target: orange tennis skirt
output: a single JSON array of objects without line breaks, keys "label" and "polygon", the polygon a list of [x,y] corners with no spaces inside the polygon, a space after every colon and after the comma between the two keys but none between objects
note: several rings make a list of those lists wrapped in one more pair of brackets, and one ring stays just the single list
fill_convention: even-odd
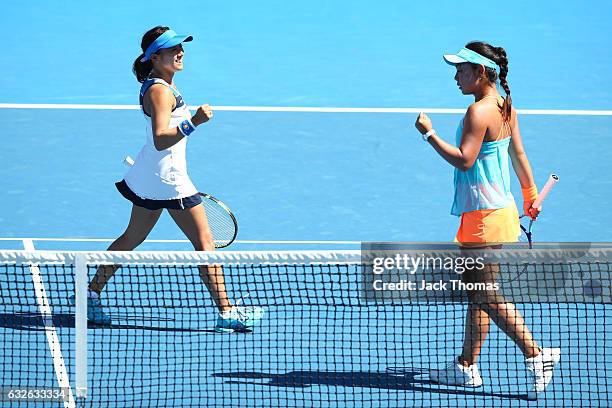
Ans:
[{"label": "orange tennis skirt", "polygon": [[496,245],[506,243],[517,242],[521,232],[520,227],[518,210],[515,203],[505,208],[497,209],[479,210],[463,213],[460,219],[460,225],[454,241],[465,247]]}]

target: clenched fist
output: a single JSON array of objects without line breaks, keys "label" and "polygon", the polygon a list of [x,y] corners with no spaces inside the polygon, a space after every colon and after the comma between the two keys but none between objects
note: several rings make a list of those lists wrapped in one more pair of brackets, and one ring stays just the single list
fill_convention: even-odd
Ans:
[{"label": "clenched fist", "polygon": [[432,123],[430,119],[425,113],[421,112],[417,118],[416,123],[415,121],[415,126],[420,133],[424,134],[428,132],[433,129]]},{"label": "clenched fist", "polygon": [[206,122],[210,120],[213,116],[213,111],[209,104],[206,104],[199,106],[195,114],[192,118],[192,121],[195,126],[197,126]]}]

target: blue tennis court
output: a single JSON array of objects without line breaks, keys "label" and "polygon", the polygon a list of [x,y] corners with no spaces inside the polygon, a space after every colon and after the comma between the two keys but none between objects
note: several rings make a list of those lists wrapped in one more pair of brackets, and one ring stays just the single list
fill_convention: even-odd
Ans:
[{"label": "blue tennis court", "polygon": [[[516,1],[511,4],[372,2],[184,2],[179,6],[155,0],[139,4],[114,1],[91,4],[71,0],[61,3],[5,4],[0,19],[11,40],[4,43],[0,98],[4,175],[0,209],[0,250],[101,251],[126,228],[131,206],[113,187],[125,175],[124,156],[136,156],[144,140],[144,121],[138,107],[138,85],[130,69],[140,51],[140,37],[158,23],[195,37],[185,45],[185,70],[175,77],[188,105],[212,104],[216,116],[190,137],[187,150],[190,176],[199,190],[219,197],[230,206],[239,223],[238,237],[228,251],[359,250],[361,242],[453,242],[459,219],[449,214],[453,196],[453,171],[420,136],[413,125],[419,110],[429,113],[440,136],[451,143],[470,98],[461,95],[442,54],[458,51],[468,41],[479,39],[506,48],[510,63],[509,80],[524,142],[538,187],[553,173],[561,176],[534,227],[535,242],[612,242],[610,136],[612,128],[612,87],[607,77],[612,60],[609,2],[572,3]],[[129,387],[126,399],[116,406],[140,406],[139,396],[148,395],[150,406],[189,404],[204,406],[361,406],[460,406],[475,401],[483,406],[534,406],[522,397],[523,387],[497,372],[518,367],[521,352],[500,332],[493,332],[488,342],[512,350],[503,362],[494,362],[492,349],[482,357],[493,382],[477,392],[432,384],[419,376],[433,365],[443,364],[461,347],[463,308],[411,307],[407,317],[403,306],[353,310],[351,305],[273,303],[258,332],[216,340],[213,303],[203,291],[190,307],[188,327],[165,327],[176,319],[158,311],[124,310],[114,328],[90,327],[93,358],[115,361],[110,372],[90,374],[91,387]],[[567,362],[544,403],[550,406],[607,406],[610,399],[610,336],[605,331],[577,332],[572,327],[605,327],[607,305],[594,302],[576,308],[566,304],[533,306],[532,324],[564,328],[558,336],[549,330],[538,333],[543,342],[554,342],[567,350],[596,349],[601,353]],[[2,296],[26,299],[29,310],[18,312],[5,303],[0,331],[2,347],[36,337],[29,346],[22,344],[3,356],[4,386],[12,385],[14,367],[32,365],[32,355],[40,356],[30,371],[49,388],[58,384],[46,326],[56,326],[60,345],[72,343],[75,310],[63,293],[75,290],[67,276],[51,285],[52,270],[41,267],[41,281],[54,308],[51,322],[43,319],[34,271],[25,267],[23,277],[3,276]],[[184,251],[192,248],[168,214],[164,214],[140,250]],[[295,279],[308,282],[308,302],[329,295],[317,274],[297,270]],[[192,293],[201,283],[194,271],[183,280],[159,280],[170,293]],[[435,360],[427,357],[432,316],[437,319],[454,318],[434,337]],[[124,347],[112,351],[105,335],[119,335],[123,344],[135,341],[141,353],[134,356]],[[317,329],[317,321],[335,318],[342,317],[342,328],[330,334]],[[182,390],[159,387],[159,377],[184,377]],[[232,285],[238,298],[247,286],[263,284],[237,275]],[[595,379],[583,384],[572,375],[590,369]],[[513,175],[512,192],[520,205],[521,187]],[[63,358],[73,362],[76,351],[66,345]],[[216,356],[234,353],[231,368]],[[280,284],[273,296],[291,296]],[[156,286],[144,277],[138,289]]]}]

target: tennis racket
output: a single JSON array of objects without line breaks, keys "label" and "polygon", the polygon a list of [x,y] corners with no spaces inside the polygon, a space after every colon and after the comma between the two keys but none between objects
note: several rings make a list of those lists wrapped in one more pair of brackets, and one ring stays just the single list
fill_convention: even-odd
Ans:
[{"label": "tennis racket", "polygon": [[[532,208],[539,208],[546,197],[554,185],[559,181],[559,177],[552,173],[536,199],[532,204]],[[525,217],[529,217],[529,222],[528,227],[523,226],[521,222],[520,227],[525,234],[529,245],[529,249],[533,249],[533,239],[532,228],[534,221],[526,214],[519,216],[519,220]],[[504,283],[509,283],[517,281],[522,276],[526,273],[535,271],[534,269],[536,265],[523,262],[521,271],[516,273],[516,275],[510,279],[503,280]],[[558,271],[560,265],[555,265]],[[545,268],[548,265],[544,265]]]},{"label": "tennis racket", "polygon": [[[215,243],[215,248],[224,248],[233,243],[237,235],[238,229],[237,220],[227,205],[220,200],[211,195],[199,192],[208,219],[208,223]],[[123,162],[126,166],[130,167],[134,165],[134,160],[128,155]]]},{"label": "tennis racket", "polygon": [[[535,201],[534,201],[531,208],[539,208],[546,197],[555,184],[559,181],[559,177],[555,174],[551,174],[548,180]],[[522,229],[526,236],[529,244],[529,248],[532,249],[533,245],[533,237],[532,228],[534,221],[530,217],[528,227],[523,226],[521,222],[520,227]],[[529,215],[525,214],[520,216],[520,220],[525,217],[529,217]]]}]

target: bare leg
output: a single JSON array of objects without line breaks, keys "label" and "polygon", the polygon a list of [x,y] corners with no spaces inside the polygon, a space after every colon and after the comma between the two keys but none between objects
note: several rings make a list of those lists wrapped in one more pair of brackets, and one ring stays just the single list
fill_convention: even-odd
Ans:
[{"label": "bare leg", "polygon": [[[173,219],[190,241],[196,251],[215,251],[213,238],[210,230],[206,214],[203,205],[199,204],[198,206],[183,210],[168,210]],[[200,266],[199,269],[201,279],[206,286],[213,300],[220,312],[233,308],[227,294],[222,267],[218,265],[211,265],[209,266]]]},{"label": "bare leg", "polygon": [[[129,251],[133,250],[144,241],[158,220],[163,210],[150,210],[133,205],[130,220],[128,226],[123,234],[114,241],[108,248],[109,251]],[[94,277],[90,283],[88,288],[96,292],[100,293],[119,267],[119,265],[103,265],[98,268]]]},{"label": "bare leg", "polygon": [[[459,360],[465,365],[471,365],[477,361],[489,330],[491,320],[513,340],[527,358],[535,357],[540,353],[540,347],[534,339],[522,316],[513,303],[508,302],[496,291],[472,291],[467,293],[470,301],[466,318],[466,327],[462,353]],[[499,273],[499,264],[487,264],[482,271],[471,270],[465,274],[466,281],[475,282],[494,283]]]},{"label": "bare leg", "polygon": [[490,318],[484,310],[476,304],[470,303],[468,307],[466,318],[466,327],[462,352],[461,359],[464,364],[470,365],[476,362],[483,346],[490,327]]},{"label": "bare leg", "polygon": [[520,349],[526,358],[531,358],[537,356],[541,350],[538,344],[534,339],[521,314],[512,303],[494,303],[487,306],[487,312],[489,316],[499,328],[503,330],[515,343]]}]

